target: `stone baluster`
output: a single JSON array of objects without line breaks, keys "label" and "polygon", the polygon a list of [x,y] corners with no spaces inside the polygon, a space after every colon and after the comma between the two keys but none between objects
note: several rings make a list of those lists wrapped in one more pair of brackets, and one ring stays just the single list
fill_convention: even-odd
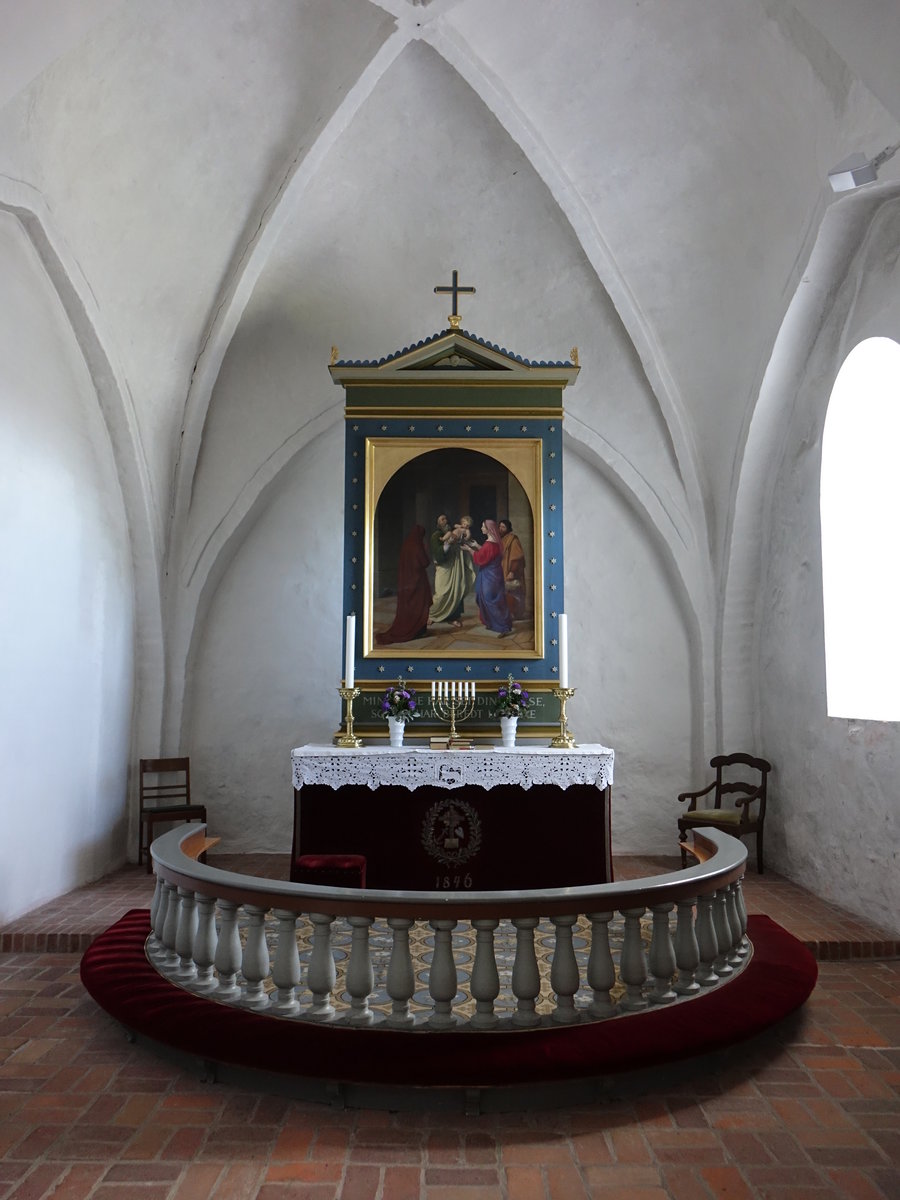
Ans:
[{"label": "stone baluster", "polygon": [[623,945],[620,960],[620,974],[626,986],[626,993],[619,1004],[622,1011],[638,1011],[648,1007],[648,1002],[642,992],[647,979],[647,966],[642,934],[641,919],[645,910],[641,908],[622,910],[625,920]]},{"label": "stone baluster", "polygon": [[219,900],[220,926],[214,960],[214,966],[219,978],[215,995],[225,1001],[240,997],[240,987],[237,977],[241,964],[242,949],[237,924],[237,915],[238,905],[234,902],[226,900]]},{"label": "stone baluster", "polygon": [[165,948],[165,953],[160,962],[161,969],[167,974],[172,974],[178,966],[178,956],[176,948],[177,931],[180,913],[180,896],[179,889],[174,885],[167,885],[168,896],[163,933],[163,941]]},{"label": "stone baluster", "polygon": [[616,1011],[610,993],[616,982],[615,966],[610,948],[609,937],[609,923],[615,914],[609,912],[587,914],[592,924],[591,945],[587,969],[587,981],[593,992],[593,996],[588,1009],[593,1016],[603,1018],[610,1016]]},{"label": "stone baluster", "polygon": [[150,908],[150,916],[151,936],[155,936],[155,921],[163,893],[164,883],[160,875],[156,873],[155,882],[154,893]]},{"label": "stone baluster", "polygon": [[512,977],[512,987],[517,1003],[512,1019],[513,1024],[526,1027],[538,1025],[541,1019],[536,1010],[536,1002],[541,990],[541,984],[534,946],[534,932],[540,921],[535,917],[525,917],[512,919],[512,923],[516,930],[516,949]]},{"label": "stone baluster", "polygon": [[349,1021],[356,1025],[373,1023],[374,1014],[369,1007],[369,997],[374,987],[374,975],[370,953],[369,932],[375,918],[359,916],[348,916],[348,922],[351,927],[351,950],[346,976],[346,987],[351,999]]},{"label": "stone baluster", "polygon": [[678,997],[672,986],[672,980],[676,970],[676,961],[670,928],[669,916],[674,906],[671,902],[652,906],[652,932],[649,959],[650,972],[654,982],[648,997],[651,1004],[667,1004],[672,1002]]},{"label": "stone baluster", "polygon": [[406,1027],[414,1024],[414,1018],[409,1009],[409,1003],[415,992],[415,979],[409,941],[409,932],[414,923],[411,918],[389,917],[386,922],[392,931],[392,943],[386,981],[386,988],[392,1004],[391,1011],[386,1020],[387,1024],[394,1027]]},{"label": "stone baluster", "polygon": [[694,922],[694,914],[695,898],[687,898],[677,901],[677,919],[675,941],[675,950],[677,973],[674,989],[678,995],[694,995],[701,989],[695,976],[700,960],[700,954]]},{"label": "stone baluster", "polygon": [[714,986],[720,981],[714,967],[718,954],[717,937],[713,922],[713,908],[714,894],[706,894],[698,897],[696,931],[699,949],[700,961],[695,977],[700,985],[704,987]]},{"label": "stone baluster", "polygon": [[714,970],[721,979],[730,977],[734,973],[734,969],[729,960],[729,956],[731,948],[731,931],[729,926],[726,905],[726,889],[722,888],[716,891],[713,903],[713,920],[716,936],[718,951],[714,964]]},{"label": "stone baluster", "polygon": [[312,995],[312,1002],[308,1012],[309,1016],[321,1021],[329,1021],[335,1018],[335,1009],[331,1000],[336,981],[336,971],[331,942],[331,931],[335,916],[311,912],[308,916],[313,927],[312,948],[307,973],[307,986]]},{"label": "stone baluster", "polygon": [[438,919],[429,922],[434,934],[434,949],[429,976],[429,991],[433,1001],[433,1009],[428,1021],[429,1026],[436,1028],[449,1028],[458,1022],[451,1009],[457,993],[457,972],[452,950],[452,932],[458,923],[453,919]]},{"label": "stone baluster", "polygon": [[175,891],[175,886],[163,880],[158,905],[153,920],[153,929],[154,937],[150,940],[149,953],[152,959],[158,963],[164,959],[167,952],[164,940],[164,933],[171,893]]},{"label": "stone baluster", "polygon": [[269,1002],[263,983],[269,975],[270,967],[269,953],[265,933],[265,920],[267,909],[260,906],[245,904],[244,907],[248,920],[245,943],[241,963],[241,972],[245,981],[241,1004],[247,1007],[256,1008],[266,1007]]},{"label": "stone baluster", "polygon": [[574,997],[579,988],[580,978],[572,940],[572,928],[579,918],[575,915],[554,917],[550,918],[556,933],[554,952],[551,965],[550,984],[556,998],[556,1004],[552,1013],[552,1020],[557,1023],[570,1024],[578,1020]]},{"label": "stone baluster", "polygon": [[750,945],[747,935],[747,912],[743,893],[742,880],[740,878],[733,883],[735,905],[741,932],[741,939],[739,945],[739,952],[744,958],[750,954]]},{"label": "stone baluster", "polygon": [[496,1025],[499,1019],[494,1009],[494,1004],[499,993],[500,987],[494,947],[494,932],[500,923],[497,919],[474,919],[471,924],[476,931],[475,956],[471,979],[471,993],[476,1002],[476,1010],[470,1023],[475,1028],[490,1028]]},{"label": "stone baluster", "polygon": [[300,982],[300,964],[296,933],[296,927],[298,916],[295,912],[284,909],[274,909],[273,914],[277,921],[276,943],[272,974],[275,991],[270,1001],[272,1011],[284,1016],[293,1016],[299,1012],[300,1005],[296,995],[296,989]]},{"label": "stone baluster", "polygon": [[213,971],[217,943],[215,923],[215,897],[197,894],[196,898],[197,922],[193,947],[193,959],[196,969],[196,975],[191,987],[193,991],[208,992],[216,988],[217,984]]},{"label": "stone baluster", "polygon": [[728,956],[728,961],[734,968],[743,964],[745,953],[742,947],[742,940],[743,934],[737,909],[735,886],[733,882],[725,888],[725,907],[728,926],[730,933],[730,942]]},{"label": "stone baluster", "polygon": [[197,924],[197,917],[194,892],[190,889],[179,887],[178,892],[180,902],[178,923],[176,933],[176,951],[179,961],[175,976],[181,983],[195,979],[196,971],[193,959],[193,947]]}]

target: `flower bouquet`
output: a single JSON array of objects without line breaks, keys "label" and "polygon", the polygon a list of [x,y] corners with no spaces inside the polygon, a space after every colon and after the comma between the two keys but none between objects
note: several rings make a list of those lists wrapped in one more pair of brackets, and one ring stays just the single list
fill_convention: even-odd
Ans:
[{"label": "flower bouquet", "polygon": [[509,675],[507,685],[499,687],[492,711],[492,715],[496,717],[511,717],[524,718],[531,715],[532,699],[527,691]]},{"label": "flower bouquet", "polygon": [[404,723],[416,719],[420,714],[418,710],[416,690],[406,686],[404,681],[401,677],[395,685],[390,686],[385,690],[381,703],[381,715],[386,718],[393,718]]}]

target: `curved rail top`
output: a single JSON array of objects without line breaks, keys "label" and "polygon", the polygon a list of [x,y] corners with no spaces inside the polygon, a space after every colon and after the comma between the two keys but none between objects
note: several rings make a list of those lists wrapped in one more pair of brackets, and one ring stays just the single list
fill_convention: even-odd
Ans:
[{"label": "curved rail top", "polygon": [[446,918],[451,915],[465,918],[540,914],[546,916],[583,912],[607,912],[665,903],[712,893],[742,877],[747,857],[747,847],[738,839],[712,828],[695,831],[695,841],[709,851],[709,859],[691,868],[625,882],[520,891],[403,891],[314,886],[234,873],[200,863],[183,852],[183,844],[206,832],[205,824],[174,828],[154,841],[150,850],[156,873],[165,881],[192,891],[242,903],[265,901],[267,907],[351,915],[386,915]]}]

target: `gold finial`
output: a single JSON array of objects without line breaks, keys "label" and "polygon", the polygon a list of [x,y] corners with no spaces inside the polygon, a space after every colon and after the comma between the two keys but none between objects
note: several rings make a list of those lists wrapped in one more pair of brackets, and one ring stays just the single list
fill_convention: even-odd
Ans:
[{"label": "gold finial", "polygon": [[332,344],[331,351],[330,365],[335,365],[338,360],[338,347]]},{"label": "gold finial", "polygon": [[448,317],[450,328],[456,330],[460,329],[461,321],[461,315],[453,314]]},{"label": "gold finial", "polygon": [[579,364],[578,348],[577,346],[573,346],[570,353],[573,365],[577,367],[581,364]]}]

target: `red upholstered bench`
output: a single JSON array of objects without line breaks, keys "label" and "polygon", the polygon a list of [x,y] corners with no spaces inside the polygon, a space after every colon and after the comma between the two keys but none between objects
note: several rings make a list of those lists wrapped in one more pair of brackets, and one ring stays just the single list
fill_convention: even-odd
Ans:
[{"label": "red upholstered bench", "polygon": [[366,888],[366,857],[358,854],[304,854],[291,861],[290,877],[291,881],[326,886]]}]

